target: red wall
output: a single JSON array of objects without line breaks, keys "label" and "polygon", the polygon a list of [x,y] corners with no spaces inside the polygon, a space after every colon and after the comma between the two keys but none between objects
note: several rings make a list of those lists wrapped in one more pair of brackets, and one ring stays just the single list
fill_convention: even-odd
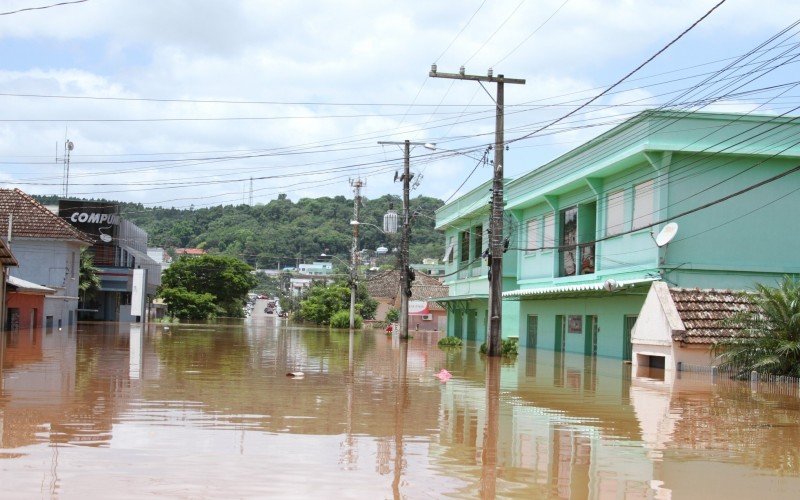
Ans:
[{"label": "red wall", "polygon": [[[44,295],[30,294],[8,291],[6,306],[7,310],[13,308],[18,308],[20,313],[19,320],[19,329],[27,329],[32,327],[31,323],[31,312],[33,308],[37,308],[36,327],[43,327],[44,301]],[[6,315],[7,319],[10,317],[10,313]]]}]

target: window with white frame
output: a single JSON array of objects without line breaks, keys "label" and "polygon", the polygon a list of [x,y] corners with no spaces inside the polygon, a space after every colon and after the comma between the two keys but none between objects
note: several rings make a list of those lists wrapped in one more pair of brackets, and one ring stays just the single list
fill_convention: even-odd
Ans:
[{"label": "window with white frame", "polygon": [[540,241],[540,231],[541,219],[537,217],[537,218],[527,221],[527,230],[526,253],[529,254],[533,253],[534,249],[537,249],[541,246]]},{"label": "window with white frame", "polygon": [[643,183],[634,186],[634,200],[632,230],[645,227],[652,224],[654,215],[654,183],[652,179]]},{"label": "window with white frame", "polygon": [[551,213],[544,216],[544,235],[542,247],[546,248],[551,248],[556,245],[555,238],[555,234],[554,215],[555,214]]},{"label": "window with white frame", "polygon": [[624,190],[620,190],[608,194],[607,199],[606,214],[607,212],[606,223],[606,235],[610,236],[618,234],[623,231],[624,217]]}]

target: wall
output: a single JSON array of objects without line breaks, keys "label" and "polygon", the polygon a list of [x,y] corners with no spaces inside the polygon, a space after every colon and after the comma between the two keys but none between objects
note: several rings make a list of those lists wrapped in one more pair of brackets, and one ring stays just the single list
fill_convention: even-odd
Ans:
[{"label": "wall", "polygon": [[583,332],[579,334],[575,333],[565,333],[565,352],[584,353],[585,331],[585,315],[597,315],[599,328],[597,342],[597,356],[621,358],[623,354],[623,333],[626,315],[638,315],[646,296],[642,295],[619,295],[600,298],[566,298],[542,300],[520,300],[518,326],[521,347],[533,347],[527,345],[527,316],[533,314],[538,315],[538,349],[553,350],[556,338],[556,315],[579,315],[584,316]]},{"label": "wall", "polygon": [[17,238],[12,241],[11,247],[19,263],[19,267],[10,268],[10,275],[41,285],[55,289],[57,293],[45,299],[44,316],[53,316],[53,323],[56,327],[61,319],[62,326],[68,324],[71,311],[75,322],[78,303],[79,265],[81,243],[62,240],[23,238]]},{"label": "wall", "polygon": [[[38,294],[29,294],[9,291],[7,296],[6,309],[14,308],[19,309],[19,329],[27,329],[35,327],[42,327],[44,324],[44,295]],[[36,308],[36,316],[34,320],[34,325],[31,324],[31,312]]]},{"label": "wall", "polygon": [[[730,200],[683,217],[675,218],[680,227],[678,234],[665,251],[666,268],[674,268],[666,277],[680,286],[690,287],[739,289],[751,287],[756,282],[774,282],[783,274],[800,272],[800,263],[796,256],[796,250],[800,245],[800,232],[791,229],[789,220],[800,208],[800,175],[792,174],[787,177],[736,197]],[[669,213],[671,217],[756,183],[794,166],[797,161],[787,160],[770,160],[758,165],[764,159],[726,156],[698,158],[675,153],[670,170],[669,199]]]}]

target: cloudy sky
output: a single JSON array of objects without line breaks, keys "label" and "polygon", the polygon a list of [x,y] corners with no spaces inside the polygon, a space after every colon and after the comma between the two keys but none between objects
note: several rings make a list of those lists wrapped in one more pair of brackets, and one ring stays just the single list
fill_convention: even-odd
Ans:
[{"label": "cloudy sky", "polygon": [[[452,1],[89,0],[43,9],[15,11],[58,3],[50,0],[3,0],[0,9],[0,185],[39,194],[63,194],[65,139],[74,143],[70,158],[69,195],[182,207],[250,202],[265,203],[282,192],[293,198],[352,194],[348,178],[366,178],[366,197],[400,192],[392,174],[403,164],[399,147],[379,145],[378,141],[436,142],[437,151],[416,147],[411,160],[420,181],[414,193],[446,198],[466,191],[491,178],[490,168],[477,165],[494,131],[493,86],[428,77],[432,62],[440,71],[484,74],[490,67],[508,77],[527,79],[527,85],[506,85],[506,140],[534,135],[511,143],[505,159],[506,176],[515,177],[553,159],[646,107],[785,113],[800,96],[787,85],[796,79],[796,28],[752,57],[704,87],[698,84],[800,18],[800,1],[728,0],[670,48],[610,93],[563,121],[536,133],[542,125],[573,110],[641,64],[707,12],[719,1],[458,0]],[[760,71],[741,86],[738,79],[749,70]]]}]

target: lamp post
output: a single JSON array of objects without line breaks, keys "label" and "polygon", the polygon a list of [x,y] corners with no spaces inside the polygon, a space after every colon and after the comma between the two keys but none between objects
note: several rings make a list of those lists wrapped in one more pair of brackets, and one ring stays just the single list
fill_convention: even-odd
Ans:
[{"label": "lamp post", "polygon": [[[400,324],[400,338],[408,338],[408,304],[411,293],[411,272],[409,264],[408,248],[410,235],[409,214],[409,201],[410,181],[413,176],[410,172],[410,152],[412,146],[422,146],[431,150],[436,150],[435,144],[405,140],[403,141],[379,141],[378,144],[385,145],[397,145],[403,147],[404,155],[404,166],[403,175],[399,178],[403,183],[403,200],[402,231],[400,255],[401,263],[400,289],[401,297]],[[398,180],[397,175],[394,180]]]}]

